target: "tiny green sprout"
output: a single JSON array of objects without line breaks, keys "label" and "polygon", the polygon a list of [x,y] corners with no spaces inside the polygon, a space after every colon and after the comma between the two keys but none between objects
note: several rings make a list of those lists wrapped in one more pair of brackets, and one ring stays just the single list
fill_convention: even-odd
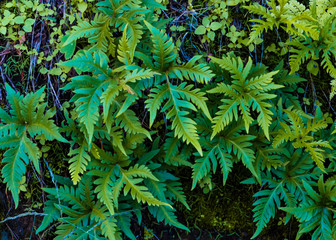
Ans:
[{"label": "tiny green sprout", "polygon": [[226,35],[228,37],[229,37],[232,43],[236,43],[236,42],[238,39],[242,34],[241,32],[237,31],[237,28],[233,25],[231,25],[230,30]]},{"label": "tiny green sprout", "polygon": [[307,98],[303,98],[303,101],[305,105],[309,106],[310,104],[310,100]]},{"label": "tiny green sprout", "polygon": [[220,17],[222,19],[227,19],[229,15],[228,9],[226,3],[224,2],[217,1],[214,6],[215,7],[213,11],[213,13]]},{"label": "tiny green sprout", "polygon": [[195,34],[198,35],[205,35],[203,39],[202,38],[202,42],[204,42],[208,40],[214,41],[215,35],[215,31],[221,28],[222,26],[222,24],[218,22],[210,22],[209,18],[208,17],[204,17],[202,20],[202,25],[198,26],[195,31]]}]

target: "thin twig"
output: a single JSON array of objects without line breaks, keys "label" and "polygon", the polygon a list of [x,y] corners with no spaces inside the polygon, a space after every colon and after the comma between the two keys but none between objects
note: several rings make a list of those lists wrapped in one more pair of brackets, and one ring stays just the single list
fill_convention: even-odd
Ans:
[{"label": "thin twig", "polygon": [[49,214],[34,212],[25,212],[27,213],[23,213],[13,217],[8,217],[5,219],[1,221],[0,220],[0,224],[10,220],[15,220],[15,219],[27,216],[44,216]]}]

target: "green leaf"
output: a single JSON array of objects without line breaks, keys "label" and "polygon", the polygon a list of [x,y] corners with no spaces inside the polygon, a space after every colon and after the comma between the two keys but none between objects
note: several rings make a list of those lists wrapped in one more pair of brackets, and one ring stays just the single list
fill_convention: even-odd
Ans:
[{"label": "green leaf", "polygon": [[311,73],[316,76],[317,75],[319,71],[319,67],[318,63],[312,60],[311,59],[307,65],[307,70]]},{"label": "green leaf", "polygon": [[82,1],[84,2],[79,2],[77,6],[78,6],[78,10],[83,13],[84,13],[87,8],[87,6],[88,6],[86,2]]},{"label": "green leaf", "polygon": [[210,21],[208,17],[204,17],[202,20],[202,25],[207,26],[210,24]]},{"label": "green leaf", "polygon": [[76,40],[75,40],[70,43],[66,45],[63,44],[67,41],[67,40],[69,37],[69,35],[64,35],[63,37],[62,35],[61,42],[62,46],[60,50],[61,53],[65,54],[65,59],[67,60],[71,57],[72,57],[75,51],[76,45]]},{"label": "green leaf", "polygon": [[150,207],[148,208],[151,214],[155,216],[159,222],[163,221],[164,219],[165,224],[166,224],[177,227],[186,231],[190,232],[190,230],[185,226],[177,221],[177,217],[174,214],[174,210],[165,206],[161,206],[157,207]]},{"label": "green leaf", "polygon": [[81,179],[80,174],[84,173],[86,169],[86,167],[91,160],[91,158],[87,151],[89,150],[84,142],[76,149],[71,149],[68,155],[73,157],[72,158],[68,160],[70,164],[69,169],[73,183],[76,185],[80,180]]},{"label": "green leaf", "polygon": [[211,30],[215,31],[221,28],[222,26],[222,24],[218,22],[212,22],[210,26]]},{"label": "green leaf", "polygon": [[208,36],[210,40],[214,41],[215,35],[215,33],[211,31],[210,30],[207,34],[207,36]]},{"label": "green leaf", "polygon": [[5,26],[1,26],[0,29],[0,33],[4,35],[6,35],[7,31],[7,28]]},{"label": "green leaf", "polygon": [[26,164],[28,164],[28,157],[25,152],[25,147],[23,143],[23,136],[19,143],[16,147],[8,149],[3,155],[2,163],[6,164],[2,169],[2,176],[9,190],[11,191],[16,208],[18,207],[19,201],[19,190],[20,182],[22,178],[26,171]]},{"label": "green leaf", "polygon": [[141,126],[141,124],[133,111],[128,109],[116,118],[116,124],[122,128],[123,128],[128,132],[132,134],[141,133],[145,135],[150,139],[151,139],[151,134],[145,129]]},{"label": "green leaf", "polygon": [[14,22],[17,24],[23,24],[25,19],[25,16],[17,16],[14,18]]},{"label": "green leaf", "polygon": [[202,35],[206,33],[206,28],[203,26],[201,25],[197,27],[194,33],[197,35]]}]

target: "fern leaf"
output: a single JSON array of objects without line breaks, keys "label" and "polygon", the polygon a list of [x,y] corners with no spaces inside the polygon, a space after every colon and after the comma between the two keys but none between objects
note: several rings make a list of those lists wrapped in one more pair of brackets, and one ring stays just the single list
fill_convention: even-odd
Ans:
[{"label": "fern leaf", "polygon": [[138,81],[139,80],[150,78],[152,78],[156,73],[149,69],[135,69],[135,70],[125,76],[125,80],[124,81],[125,83]]},{"label": "fern leaf", "polygon": [[91,24],[87,21],[79,21],[77,25],[74,26],[72,32],[71,30],[70,35],[63,45],[64,46],[65,46],[78,39],[82,37],[87,37],[95,35],[99,33],[100,29],[96,26]]},{"label": "fern leaf", "polygon": [[186,79],[194,81],[201,83],[208,83],[214,75],[215,74],[212,74],[209,68],[206,64],[196,64],[196,61],[200,59],[201,56],[194,56],[193,58],[189,60],[186,64],[174,66],[172,67],[168,70],[168,74],[169,74],[171,70],[178,78],[182,80]]},{"label": "fern leaf", "polygon": [[73,183],[76,185],[80,180],[80,174],[81,174],[85,173],[86,167],[91,160],[91,156],[87,153],[88,149],[85,142],[83,142],[79,147],[75,149],[71,149],[68,156],[72,156],[72,158],[68,160],[70,164],[69,169]]},{"label": "fern leaf", "polygon": [[[78,117],[81,123],[85,125],[88,135],[88,143],[90,144],[92,140],[94,129],[94,127],[98,121],[99,113],[100,98],[103,92],[107,87],[105,82],[100,82],[92,84],[92,88],[82,88],[74,91],[74,92],[83,95],[78,99],[76,101],[76,106],[77,104],[76,110],[78,113]],[[73,77],[77,80],[86,78],[85,80],[91,79],[89,80],[95,81],[95,79],[91,77],[87,76],[80,76],[76,77]]]},{"label": "fern leaf", "polygon": [[109,113],[110,108],[112,104],[111,104],[116,98],[119,94],[121,92],[122,88],[120,85],[118,87],[117,84],[109,84],[106,90],[102,93],[101,98],[101,102],[103,105],[103,114],[104,122],[106,122],[108,121]]},{"label": "fern leaf", "polygon": [[25,136],[23,138],[23,142],[25,151],[29,157],[38,173],[40,173],[39,163],[39,159],[42,154],[41,153],[39,149],[35,143],[34,143],[29,139]]},{"label": "fern leaf", "polygon": [[[243,72],[244,66],[242,61],[241,58],[232,57],[228,56],[229,57],[224,57],[221,59],[216,58],[214,57],[210,57],[213,62],[216,63],[222,68],[232,73],[232,77],[237,80],[241,80],[244,79]],[[252,61],[249,57],[249,62]]]},{"label": "fern leaf", "polygon": [[255,212],[253,218],[254,216],[254,222],[257,222],[257,228],[255,232],[252,237],[253,238],[257,237],[269,221],[269,220],[275,216],[275,210],[280,207],[280,200],[278,197],[281,184],[271,190],[263,190],[258,192],[253,196],[256,197],[262,197],[252,204],[256,207],[252,210]]},{"label": "fern leaf", "polygon": [[119,127],[113,127],[109,132],[109,133],[112,138],[112,142],[113,146],[116,146],[126,157],[126,151],[122,144],[123,138],[123,134]]},{"label": "fern leaf", "polygon": [[149,168],[144,165],[139,165],[137,164],[132,167],[129,168],[125,174],[128,177],[134,177],[138,176],[139,177],[146,178],[150,179],[154,181],[159,181],[152,173],[149,169]]},{"label": "fern leaf", "polygon": [[102,233],[104,236],[110,240],[116,240],[115,233],[116,235],[117,229],[117,220],[113,217],[109,216],[108,212],[106,212],[105,213],[104,208],[99,207],[99,204],[98,206],[94,206],[91,213],[91,218],[95,219],[96,221],[97,222],[102,221],[101,225]]},{"label": "fern leaf", "polygon": [[94,20],[93,22],[92,20],[92,25],[97,28],[98,28],[98,32],[94,34],[90,34],[88,42],[93,45],[89,50],[90,52],[99,51],[104,53],[111,52],[115,49],[115,46],[113,42],[111,29],[110,28],[110,19],[107,17],[101,14],[96,14]]},{"label": "fern leaf", "polygon": [[177,182],[172,182],[168,181],[170,182],[166,182],[166,186],[169,193],[172,193],[172,198],[177,200],[183,204],[189,211],[190,209],[190,208],[186,200],[186,198],[182,190],[181,183],[176,181]]},{"label": "fern leaf", "polygon": [[189,113],[185,111],[178,111],[178,113],[174,107],[167,115],[168,120],[169,119],[173,116],[175,116],[172,123],[172,128],[175,129],[175,137],[182,138],[182,140],[192,144],[200,154],[201,156],[202,154],[202,149],[200,144],[198,140],[199,138],[196,127],[196,122],[185,116]]},{"label": "fern leaf", "polygon": [[41,232],[47,228],[51,223],[59,218],[60,218],[60,213],[59,209],[55,207],[53,203],[50,201],[46,201],[44,209],[43,209],[46,214],[43,219],[42,223],[41,224],[36,231],[36,235],[37,234]]},{"label": "fern leaf", "polygon": [[139,24],[139,18],[131,19],[130,18],[126,16],[122,16],[121,18],[120,16],[120,20],[124,21],[124,23],[122,29],[127,27],[127,38],[129,39],[130,45],[130,53],[131,59],[133,59],[134,53],[137,45],[140,41],[142,37],[142,25]]},{"label": "fern leaf", "polygon": [[132,134],[140,133],[145,135],[150,139],[151,139],[151,135],[150,134],[147,130],[142,127],[138,119],[133,111],[128,109],[129,110],[127,110],[116,118],[116,124],[122,128],[126,129],[124,130]]},{"label": "fern leaf", "polygon": [[133,199],[136,200],[140,203],[145,203],[149,205],[160,206],[158,205],[163,205],[171,207],[168,203],[165,203],[154,198],[152,194],[149,192],[147,187],[138,185],[136,185],[144,179],[142,179],[136,178],[138,179],[127,178],[129,177],[123,177],[126,182],[124,189],[124,193],[125,197],[129,191]]},{"label": "fern leaf", "polygon": [[290,52],[293,53],[290,57],[290,63],[291,69],[290,74],[292,74],[299,70],[301,64],[305,62],[309,57],[310,51],[314,50],[311,47],[307,46],[306,46],[298,40],[294,40],[294,41],[292,44],[293,48],[291,48]]},{"label": "fern leaf", "polygon": [[136,238],[130,228],[131,228],[131,215],[129,214],[124,213],[126,212],[121,212],[120,214],[116,216],[116,217],[118,228],[122,230],[126,236],[132,240],[136,240]]},{"label": "fern leaf", "polygon": [[212,118],[208,109],[205,101],[208,99],[204,96],[206,94],[203,92],[201,92],[197,89],[191,90],[192,86],[191,85],[187,85],[186,87],[186,83],[183,83],[178,86],[178,87],[174,89],[174,91],[182,96],[183,96],[189,101],[190,101],[198,107],[206,116],[209,120],[212,120]]},{"label": "fern leaf", "polygon": [[225,185],[228,178],[228,174],[230,173],[233,164],[231,159],[231,155],[227,154],[227,152],[223,149],[219,147],[217,147],[217,158],[219,159],[219,163],[222,171],[223,177],[223,185]]},{"label": "fern leaf", "polygon": [[177,154],[179,149],[180,143],[179,139],[174,137],[173,138],[171,134],[169,134],[170,137],[166,139],[164,144],[163,145],[165,152],[165,161],[169,161],[169,159]]},{"label": "fern leaf", "polygon": [[335,60],[335,56],[336,51],[325,50],[322,55],[323,59],[321,63],[322,64],[325,69],[326,67],[327,72],[334,78],[336,78],[336,69],[331,60],[330,55],[334,57]]},{"label": "fern leaf", "polygon": [[68,141],[62,137],[60,133],[59,134],[59,129],[52,120],[48,119],[50,118],[55,114],[50,111],[48,112],[43,115],[42,108],[39,108],[37,114],[37,115],[32,123],[27,126],[27,130],[30,135],[30,136],[34,137],[35,135],[39,135],[43,134],[47,140],[53,140],[55,139],[59,141],[67,143]]},{"label": "fern leaf", "polygon": [[[58,63],[59,66],[73,67],[79,72],[84,72],[88,71],[93,73],[95,75],[101,75],[107,79],[111,74],[112,70],[108,68],[108,63],[106,58],[104,58],[96,52],[93,53],[93,55],[89,52],[84,50],[82,51],[77,53],[73,59],[65,62]],[[65,87],[64,89],[66,90],[69,88]]]},{"label": "fern leaf", "polygon": [[233,153],[237,155],[238,159],[241,159],[244,165],[248,167],[248,168],[254,176],[258,178],[258,176],[254,168],[253,163],[255,160],[255,155],[253,150],[249,148],[252,144],[248,141],[255,136],[250,136],[246,135],[244,136],[240,136],[226,141],[228,145],[228,149],[229,153],[233,150]]},{"label": "fern leaf", "polygon": [[149,94],[149,98],[146,101],[146,108],[149,110],[150,114],[150,121],[149,125],[151,128],[153,124],[156,117],[156,114],[160,107],[162,103],[165,99],[169,98],[169,89],[167,84],[162,84],[151,90],[151,94]]},{"label": "fern leaf", "polygon": [[22,138],[17,146],[13,148],[8,149],[3,155],[4,157],[2,161],[5,165],[2,169],[2,176],[4,179],[4,183],[6,183],[9,190],[11,191],[16,208],[19,202],[19,188],[22,177],[25,173],[26,169],[25,165],[29,162],[27,154],[25,152],[25,147],[23,141],[23,135]]},{"label": "fern leaf", "polygon": [[111,189],[112,181],[111,174],[112,176],[112,170],[103,174],[105,175],[98,178],[98,179],[94,181],[94,185],[95,184],[98,186],[94,189],[97,194],[98,192],[97,197],[101,202],[105,204],[111,215],[114,215],[114,209],[113,200],[112,202],[113,197]]},{"label": "fern leaf", "polygon": [[[0,135],[1,139],[0,144],[0,148],[9,148],[4,153],[4,157],[1,162],[5,164],[2,170],[2,175],[7,186],[12,193],[16,208],[18,206],[19,196],[19,188],[20,182],[26,170],[26,165],[31,161],[38,172],[40,171],[39,166],[39,160],[41,153],[35,142],[31,139],[37,135],[44,135],[47,140],[57,139],[64,142],[68,142],[59,134],[57,126],[49,119],[55,115],[54,109],[50,109],[45,111],[47,104],[41,103],[44,89],[42,88],[36,92],[23,96],[16,92],[6,83],[7,98],[11,108],[10,112],[11,116],[3,110],[0,111],[0,117],[3,122],[0,126]],[[29,132],[30,137],[26,136]]]},{"label": "fern leaf", "polygon": [[118,55],[117,57],[119,61],[126,65],[126,66],[131,64],[133,60],[131,57],[131,49],[129,45],[129,39],[127,39],[127,27],[124,28],[123,34],[119,42],[118,48],[117,53],[118,51]]},{"label": "fern leaf", "polygon": [[177,227],[184,230],[189,232],[189,229],[185,226],[177,221],[177,219],[173,212],[173,209],[171,209],[166,206],[152,207],[151,206],[148,208],[151,214],[160,222],[164,220],[165,224],[166,224]]},{"label": "fern leaf", "polygon": [[[220,111],[219,111],[215,114],[217,115],[214,119],[213,132],[211,136],[211,139],[213,139],[215,135],[223,130],[225,126],[226,126],[231,122],[232,122],[234,116],[236,121],[238,120],[238,105],[237,100],[225,99],[221,101],[226,104],[220,106]],[[250,122],[252,118],[248,118],[248,122]]]},{"label": "fern leaf", "polygon": [[173,43],[172,38],[168,38],[167,34],[162,31],[160,31],[152,26],[151,24],[144,20],[144,22],[149,30],[150,30],[152,34],[151,36],[153,44],[153,50],[152,50],[154,55],[153,57],[155,61],[155,65],[159,70],[163,72],[167,70],[167,68],[170,64],[171,63],[175,61],[177,57],[177,55],[175,51]]},{"label": "fern leaf", "polygon": [[198,158],[193,166],[193,170],[192,179],[193,179],[192,188],[193,190],[196,186],[197,182],[201,180],[207,175],[208,175],[211,170],[211,167],[210,163],[212,163],[214,171],[215,172],[217,165],[217,160],[215,155],[215,151],[217,146],[216,146],[213,148],[205,154],[202,158]]},{"label": "fern leaf", "polygon": [[22,116],[20,103],[22,102],[24,97],[18,92],[14,91],[6,82],[5,86],[7,95],[7,100],[11,107],[10,113],[13,117],[15,122],[17,121],[21,121],[23,120],[23,116]]}]

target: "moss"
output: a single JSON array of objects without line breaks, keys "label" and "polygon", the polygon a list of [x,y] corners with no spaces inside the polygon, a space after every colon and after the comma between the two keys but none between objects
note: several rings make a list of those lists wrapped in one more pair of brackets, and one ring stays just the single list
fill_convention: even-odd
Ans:
[{"label": "moss", "polygon": [[222,183],[222,177],[220,173],[213,176],[213,182],[214,186],[213,190],[206,194],[202,193],[202,189],[198,188],[193,191],[192,192],[189,184],[184,184],[185,188],[184,190],[191,209],[190,211],[182,208],[179,208],[183,216],[187,216],[186,220],[188,227],[194,227],[202,229],[214,230],[225,234],[229,234],[235,232],[252,234],[253,226],[253,217],[252,207],[254,190],[252,186],[240,184],[240,182],[246,178],[245,176],[249,176],[248,170],[243,166],[237,165],[231,173],[225,186]]},{"label": "moss", "polygon": [[[224,239],[237,239],[238,234],[240,239],[250,239],[256,228],[253,218],[253,203],[254,201],[253,194],[259,191],[260,186],[246,185],[239,183],[252,175],[247,168],[240,163],[234,166],[233,170],[229,175],[226,185],[222,185],[222,175],[218,172],[212,176],[214,186],[213,190],[205,194],[201,188],[197,187],[195,190],[191,191],[191,182],[188,181],[188,176],[191,172],[182,171],[180,175],[187,201],[191,209],[190,211],[186,210],[181,204],[177,206],[179,214],[179,221],[186,225],[193,232],[197,232],[198,229],[202,232],[215,233],[222,236],[229,237]],[[277,210],[275,218],[270,221],[260,235],[262,240],[283,239],[289,238],[294,240],[298,229],[298,223],[293,217],[287,225],[283,224],[285,213]]]}]

